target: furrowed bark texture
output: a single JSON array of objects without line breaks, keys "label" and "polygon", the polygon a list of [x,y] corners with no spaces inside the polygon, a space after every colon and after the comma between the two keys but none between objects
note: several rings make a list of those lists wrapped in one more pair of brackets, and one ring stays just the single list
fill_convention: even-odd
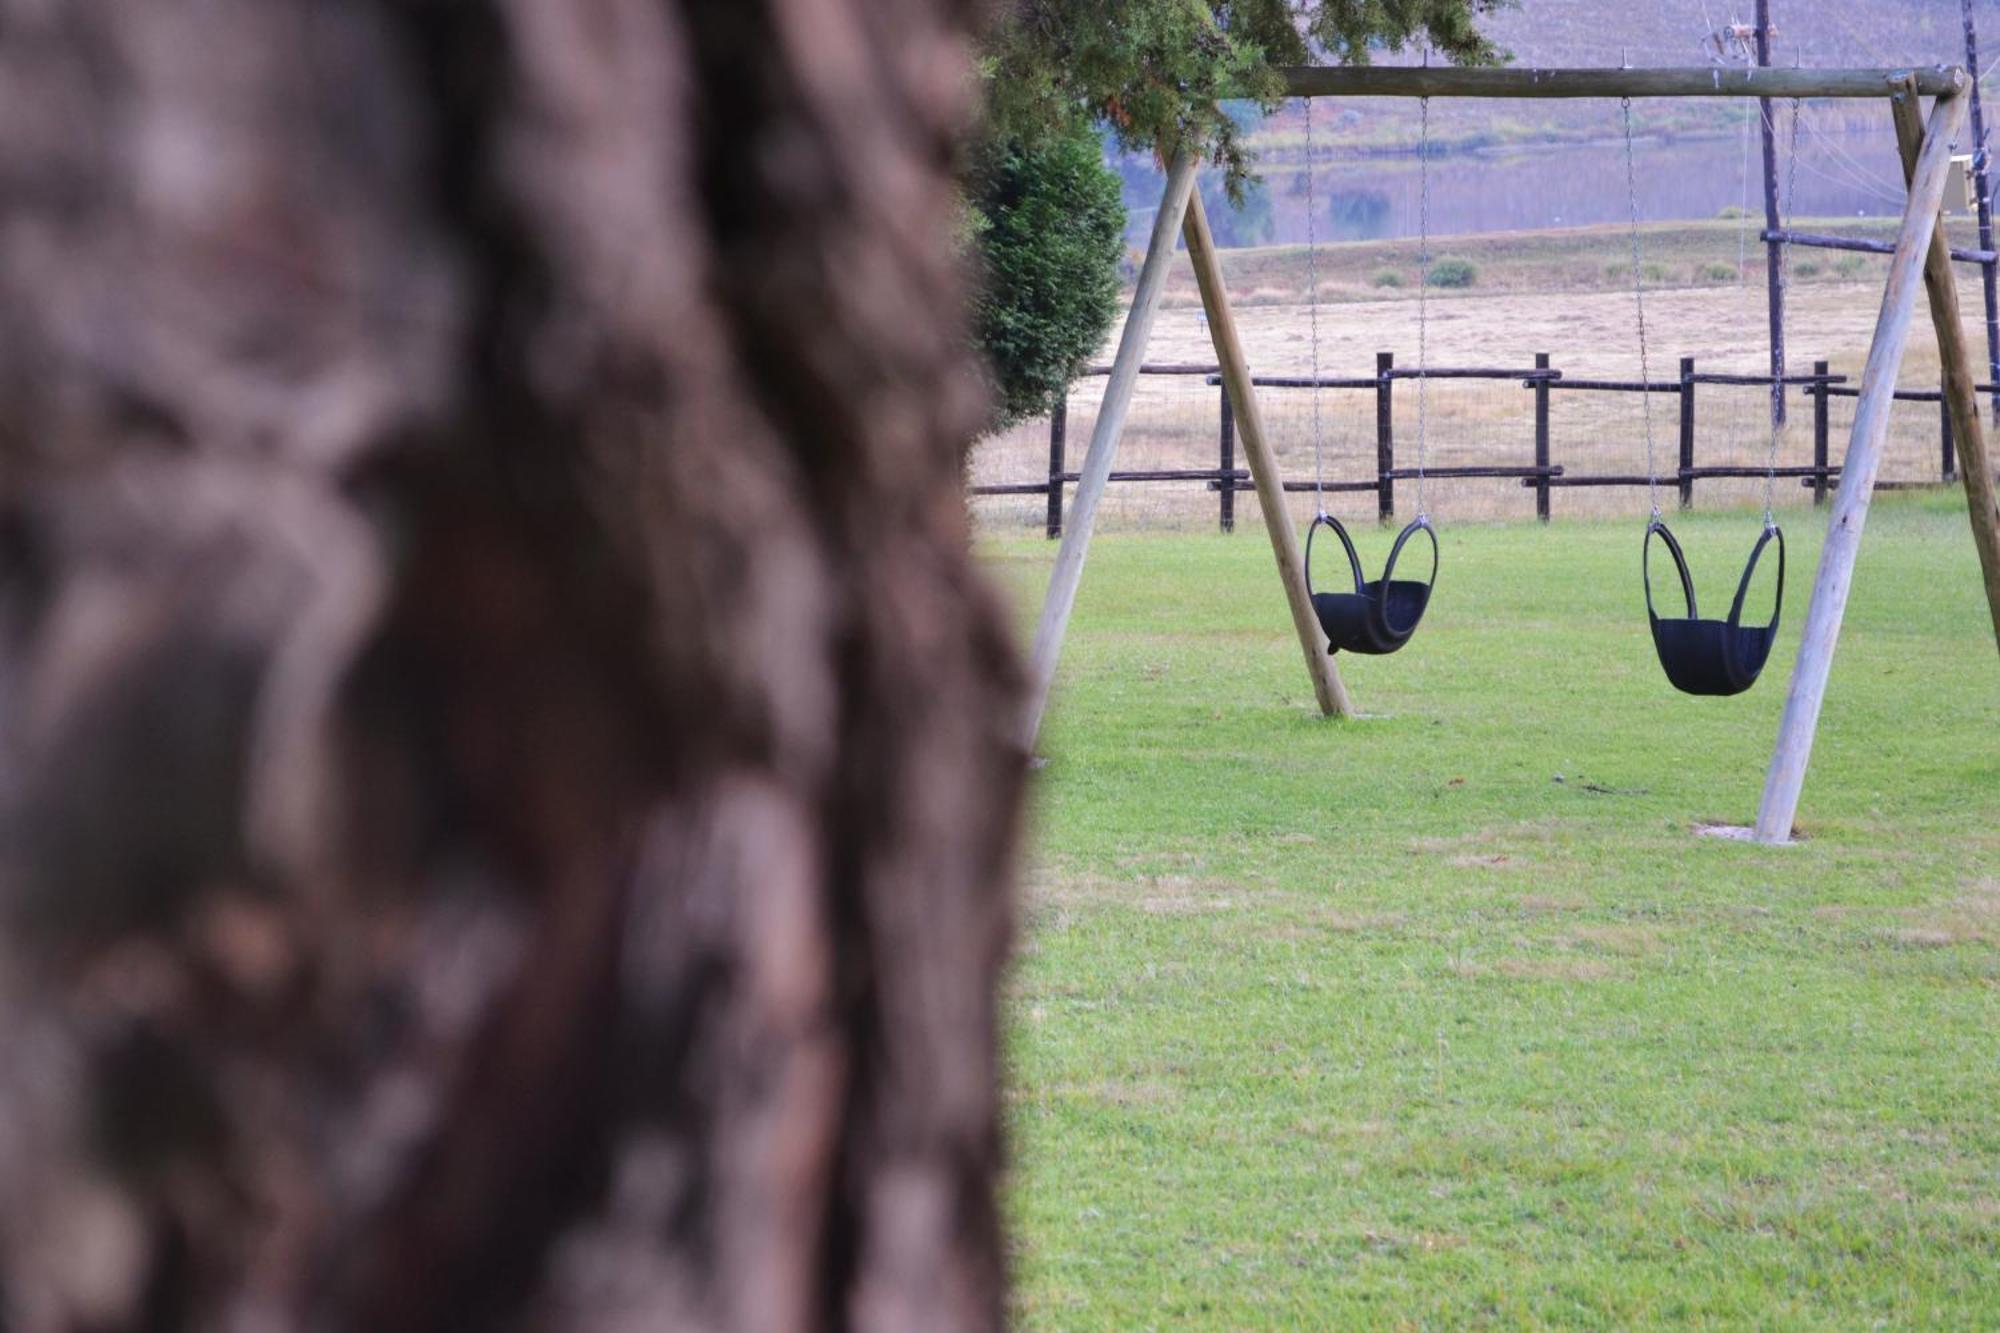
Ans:
[{"label": "furrowed bark texture", "polygon": [[0,0],[0,892],[0,1325],[25,1332],[142,1328],[591,1329],[982,1328],[1001,1322],[994,1009],[1024,756],[1010,737],[1020,686],[1002,617],[970,565],[959,468],[982,401],[962,352],[949,155],[969,91],[959,3],[935,0]]}]

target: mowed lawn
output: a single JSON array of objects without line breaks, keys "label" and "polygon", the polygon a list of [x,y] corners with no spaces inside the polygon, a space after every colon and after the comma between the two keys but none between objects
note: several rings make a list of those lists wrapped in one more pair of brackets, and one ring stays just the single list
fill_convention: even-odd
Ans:
[{"label": "mowed lawn", "polygon": [[[1820,514],[1790,514],[1792,596],[1778,653],[1757,689],[1731,700],[1676,696],[1653,663],[1638,591],[1639,522],[1454,527],[1444,506],[1442,579],[1426,625],[1399,657],[1340,660],[1366,721],[1318,719],[1263,535],[1105,535],[1093,545],[1042,749],[1006,1035],[1016,1316],[1025,1327],[2000,1327],[2000,671],[1962,510],[1950,496],[1881,498],[1871,518],[1799,819],[1804,842],[1779,850],[1694,836],[1695,824],[1753,818],[1820,544]],[[1751,513],[1678,521],[1703,591],[1720,611],[1757,527]],[[1054,544],[1026,535],[987,538],[981,550],[1031,627]],[[1379,562],[1388,537],[1370,529],[1363,556]]]}]

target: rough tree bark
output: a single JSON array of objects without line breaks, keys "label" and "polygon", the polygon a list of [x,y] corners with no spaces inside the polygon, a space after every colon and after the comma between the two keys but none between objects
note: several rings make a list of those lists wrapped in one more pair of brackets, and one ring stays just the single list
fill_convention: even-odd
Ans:
[{"label": "rough tree bark", "polygon": [[949,150],[968,100],[961,0],[0,0],[0,903],[0,1323],[10,1330],[991,1327],[1001,1320],[1002,1258],[996,1211],[995,990],[1024,757],[1010,737],[1021,685],[1000,614],[969,563],[959,468],[982,402],[960,348]]}]

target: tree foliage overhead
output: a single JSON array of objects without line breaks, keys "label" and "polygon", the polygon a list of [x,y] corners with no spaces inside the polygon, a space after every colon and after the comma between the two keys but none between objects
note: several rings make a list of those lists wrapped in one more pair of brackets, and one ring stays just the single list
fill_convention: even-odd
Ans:
[{"label": "tree foliage overhead", "polygon": [[1093,128],[1081,123],[1031,146],[1014,139],[990,140],[979,149],[969,180],[971,219],[981,259],[981,284],[973,309],[975,341],[986,360],[995,389],[994,428],[1047,412],[1101,344],[1116,315],[1124,214],[1119,178],[1104,165],[1101,142]]},{"label": "tree foliage overhead", "polygon": [[1108,124],[1127,150],[1152,151],[1162,143],[1187,142],[1227,169],[1233,197],[1250,165],[1238,128],[1221,103],[1227,98],[1247,96],[1270,107],[1282,94],[1275,67],[1316,63],[1366,64],[1376,50],[1400,51],[1424,36],[1441,59],[1455,64],[1493,63],[1500,53],[1477,29],[1475,18],[1514,0],[1013,0],[998,14],[987,43],[986,71],[993,132],[1030,143],[1080,122]]},{"label": "tree foliage overhead", "polygon": [[1283,94],[1276,67],[1328,61],[1364,65],[1375,50],[1401,50],[1421,37],[1452,64],[1490,63],[1500,55],[1475,26],[1476,17],[1514,0],[1003,0],[988,32],[982,63],[989,114],[967,183],[973,234],[984,271],[974,336],[996,390],[995,426],[1044,412],[1100,344],[1115,315],[1121,209],[1116,180],[1102,165],[1098,135],[1107,127],[1122,149],[1150,154],[1165,144],[1183,143],[1225,169],[1220,199],[1204,184],[1210,214],[1225,229],[1241,226],[1225,243],[1257,243],[1269,238],[1271,205],[1250,186],[1250,158],[1227,102],[1247,98],[1270,110]]}]

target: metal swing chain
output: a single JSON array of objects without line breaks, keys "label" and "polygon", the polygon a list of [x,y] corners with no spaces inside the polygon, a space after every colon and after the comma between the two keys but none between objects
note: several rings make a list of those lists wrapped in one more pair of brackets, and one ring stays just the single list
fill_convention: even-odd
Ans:
[{"label": "metal swing chain", "polygon": [[1308,243],[1308,291],[1312,424],[1314,456],[1316,518],[1327,517],[1324,496],[1323,441],[1319,346],[1316,220],[1312,123],[1312,98],[1305,98],[1305,173]]},{"label": "metal swing chain", "polygon": [[1419,337],[1417,395],[1417,434],[1418,452],[1415,499],[1416,522],[1428,523],[1425,495],[1427,440],[1428,359],[1427,354],[1427,297],[1430,262],[1429,241],[1428,124],[1429,97],[1420,98],[1419,195],[1420,232],[1418,301]]},{"label": "metal swing chain", "polygon": [[1659,522],[1663,517],[1659,501],[1652,414],[1650,409],[1651,389],[1643,298],[1643,287],[1632,124],[1631,97],[1621,97],[1630,220],[1630,242],[1642,385],[1641,399],[1647,470],[1648,493],[1652,521]]},{"label": "metal swing chain", "polygon": [[[1772,389],[1773,397],[1763,501],[1764,526],[1768,530],[1776,527],[1773,508],[1780,441],[1779,405],[1785,390],[1784,380],[1788,367],[1785,329],[1781,320],[1776,331],[1777,373]],[[1781,230],[1794,215],[1799,135],[1803,100],[1795,97],[1792,101],[1792,120],[1787,149],[1788,157],[1787,180],[1783,212],[1779,220]],[[1789,278],[1791,245],[1780,245],[1779,270],[1780,301],[1789,290]]]}]

